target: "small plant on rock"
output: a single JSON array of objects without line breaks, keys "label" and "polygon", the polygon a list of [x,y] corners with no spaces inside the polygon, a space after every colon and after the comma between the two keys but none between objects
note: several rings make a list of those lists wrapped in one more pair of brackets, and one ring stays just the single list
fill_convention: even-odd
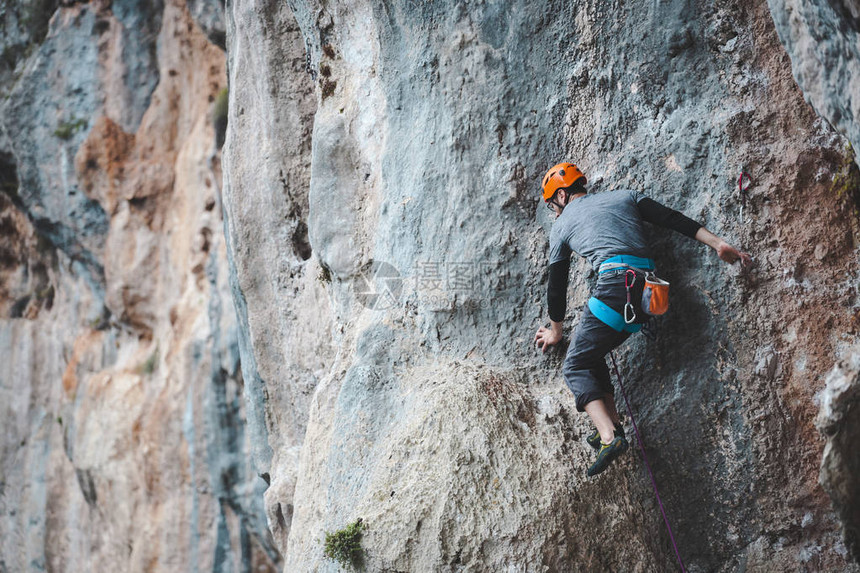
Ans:
[{"label": "small plant on rock", "polygon": [[87,120],[73,116],[70,121],[63,121],[59,123],[57,128],[54,132],[55,136],[63,140],[69,140],[77,132],[86,128],[88,124]]},{"label": "small plant on rock", "polygon": [[228,88],[223,88],[217,95],[214,103],[213,114],[213,123],[216,139],[216,145],[219,150],[224,144],[228,121],[229,101],[229,93]]},{"label": "small plant on rock", "polygon": [[329,532],[325,532],[325,544],[324,553],[327,558],[337,561],[341,566],[353,569],[357,569],[361,568],[363,561],[363,554],[360,543],[363,532],[366,527],[361,518],[358,519],[344,528],[333,533]]},{"label": "small plant on rock", "polygon": [[850,143],[845,146],[842,163],[833,178],[832,188],[838,198],[848,197],[856,202],[860,202],[860,170],[855,162],[855,153]]},{"label": "small plant on rock", "polygon": [[146,361],[139,365],[137,371],[139,375],[146,376],[150,376],[154,373],[158,366],[159,360],[159,350],[157,346],[153,352]]},{"label": "small plant on rock", "polygon": [[319,272],[317,278],[321,283],[325,284],[329,284],[332,282],[332,278],[330,269],[326,265],[321,263]]}]

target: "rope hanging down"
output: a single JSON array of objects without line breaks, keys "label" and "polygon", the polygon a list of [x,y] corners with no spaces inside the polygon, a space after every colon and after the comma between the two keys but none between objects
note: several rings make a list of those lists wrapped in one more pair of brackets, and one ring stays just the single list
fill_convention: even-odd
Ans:
[{"label": "rope hanging down", "polygon": [[630,403],[627,397],[615,358],[614,353],[610,351],[610,355],[612,362],[616,377],[618,381],[627,410],[630,417],[643,458],[645,465],[650,477],[656,498],[658,502],[663,519],[668,531],[679,564],[683,573],[687,573],[683,563],[659,493],[655,479],[646,455],[642,439],[635,421]]}]

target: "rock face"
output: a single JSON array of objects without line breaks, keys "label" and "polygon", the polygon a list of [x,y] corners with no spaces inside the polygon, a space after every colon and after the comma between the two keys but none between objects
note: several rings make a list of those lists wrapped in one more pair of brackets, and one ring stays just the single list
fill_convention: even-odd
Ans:
[{"label": "rock face", "polygon": [[227,8],[227,28],[231,31],[232,58],[227,61],[231,76],[230,111],[224,159],[224,195],[225,229],[232,263],[234,298],[242,328],[241,350],[254,464],[258,473],[272,475],[266,506],[267,520],[281,550],[285,549],[292,521],[299,452],[305,436],[311,396],[320,379],[326,374],[335,354],[328,298],[320,277],[321,269],[311,256],[307,223],[312,126],[315,103],[313,84],[305,73],[304,41],[286,3],[274,1],[257,4],[234,3]]},{"label": "rock face", "polygon": [[230,299],[220,200],[220,154],[214,143],[213,103],[226,82],[224,52],[210,43],[182,1],[63,3],[36,1],[3,6],[0,138],[0,414],[0,571],[74,571],[277,570],[281,561],[266,527],[262,495],[266,482],[249,467],[236,314]]},{"label": "rock face", "polygon": [[842,520],[846,543],[854,559],[860,559],[860,497],[855,486],[860,480],[860,452],[856,446],[860,436],[860,424],[857,419],[860,408],[860,354],[855,350],[831,372],[827,379],[827,384],[821,395],[821,408],[815,424],[827,437],[820,473],[820,481],[833,500],[834,508]]},{"label": "rock face", "polygon": [[812,1],[784,0],[768,0],[779,37],[791,58],[793,74],[808,101],[818,113],[848,137],[855,148],[860,147],[860,3],[856,0],[816,0]]},{"label": "rock face", "polygon": [[[698,220],[756,256],[757,269],[741,275],[699,244],[656,228],[652,234],[661,274],[673,283],[672,308],[656,341],[635,337],[619,352],[622,374],[688,571],[856,570],[841,539],[839,518],[817,478],[824,442],[813,422],[825,374],[857,339],[858,292],[847,276],[856,275],[858,173],[845,139],[804,102],[765,1],[609,3],[594,0],[540,7],[524,2],[290,2],[236,0],[226,5],[230,107],[224,156],[226,229],[234,299],[240,314],[242,364],[251,435],[268,441],[254,444],[256,471],[272,476],[265,509],[287,571],[337,571],[323,556],[323,535],[362,517],[367,570],[671,571],[674,560],[639,454],[632,452],[606,475],[588,481],[583,474],[593,455],[582,440],[590,429],[560,378],[562,353],[539,354],[530,341],[546,317],[544,303],[548,213],[537,201],[538,181],[548,167],[567,158],[584,168],[593,190],[636,188]],[[568,326],[574,325],[593,278],[583,262],[572,268]],[[755,182],[744,196],[735,183],[742,168]]]},{"label": "rock face", "polygon": [[[584,477],[594,455],[582,440],[591,429],[561,379],[562,349],[543,355],[530,342],[544,321],[548,212],[537,200],[538,181],[551,164],[572,159],[586,171],[592,192],[631,187],[684,212],[755,255],[758,266],[747,274],[723,264],[702,245],[660,229],[651,230],[661,276],[672,282],[672,307],[655,340],[635,336],[616,355],[687,571],[860,571],[857,561],[856,359],[860,309],[856,280],[860,175],[848,139],[857,143],[857,9],[850,0],[809,3],[723,0],[622,3],[591,0],[537,6],[527,2],[231,0],[92,1],[25,0],[0,8],[0,425],[0,571],[337,571],[323,555],[324,535],[362,517],[367,571],[665,571],[676,565],[640,455],[635,449],[596,480]],[[592,272],[580,261],[571,270],[568,333],[588,295]],[[229,84],[223,168],[213,123],[223,127],[224,88]],[[753,175],[747,194],[736,188],[741,169]]]}]

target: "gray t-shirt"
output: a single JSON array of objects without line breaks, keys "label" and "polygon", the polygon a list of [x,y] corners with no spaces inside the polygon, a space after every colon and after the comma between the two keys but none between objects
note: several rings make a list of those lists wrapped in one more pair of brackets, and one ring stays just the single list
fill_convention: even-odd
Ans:
[{"label": "gray t-shirt", "polygon": [[643,223],[637,204],[646,196],[633,190],[614,190],[595,194],[589,193],[571,201],[554,223],[550,235],[550,249],[549,260],[550,264],[569,259],[572,251],[587,259],[596,271],[601,263],[612,256],[624,254],[652,258],[650,249],[646,242]]}]

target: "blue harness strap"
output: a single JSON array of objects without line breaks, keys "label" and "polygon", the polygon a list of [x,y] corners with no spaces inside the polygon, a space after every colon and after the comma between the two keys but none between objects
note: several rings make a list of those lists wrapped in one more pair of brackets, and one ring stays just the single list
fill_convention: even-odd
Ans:
[{"label": "blue harness strap", "polygon": [[588,306],[594,316],[599,320],[617,332],[628,332],[633,333],[637,332],[642,328],[642,324],[627,324],[622,314],[616,311],[601,301],[594,297],[590,297],[588,301]]},{"label": "blue harness strap", "polygon": [[[613,266],[618,265],[628,266],[645,270],[654,270],[655,266],[652,259],[629,255],[616,255],[602,262],[600,266],[601,268],[605,265]],[[615,270],[612,268],[607,268],[598,271],[601,272],[605,272],[609,270]]]}]

